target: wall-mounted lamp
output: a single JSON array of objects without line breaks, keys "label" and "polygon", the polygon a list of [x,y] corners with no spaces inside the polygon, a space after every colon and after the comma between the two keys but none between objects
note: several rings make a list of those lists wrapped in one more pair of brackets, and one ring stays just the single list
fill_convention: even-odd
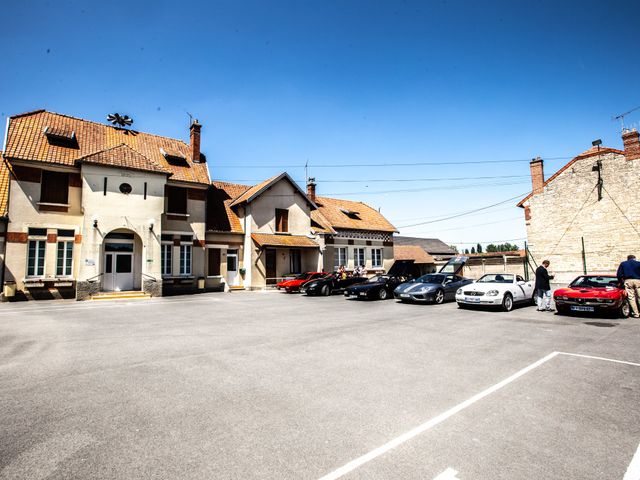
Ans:
[{"label": "wall-mounted lamp", "polygon": [[154,219],[150,219],[149,222],[149,231],[153,231],[154,229],[155,220]]},{"label": "wall-mounted lamp", "polygon": [[97,217],[93,217],[93,228],[97,229],[98,227],[98,219]]}]

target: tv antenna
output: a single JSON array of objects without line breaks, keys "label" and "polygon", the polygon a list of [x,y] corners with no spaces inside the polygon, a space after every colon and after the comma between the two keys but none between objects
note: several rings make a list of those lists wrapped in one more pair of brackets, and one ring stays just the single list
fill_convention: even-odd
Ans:
[{"label": "tv antenna", "polygon": [[107,114],[107,120],[115,126],[124,127],[132,125],[133,119],[127,115],[120,115],[118,112],[113,114]]},{"label": "tv antenna", "polygon": [[628,111],[616,116],[611,119],[614,120],[619,120],[621,124],[621,130],[623,131],[625,130],[624,121],[624,117],[637,110],[640,109],[640,105]]},{"label": "tv antenna", "polygon": [[190,128],[193,122],[193,115],[187,111],[185,110],[186,113],[189,117],[189,126]]}]

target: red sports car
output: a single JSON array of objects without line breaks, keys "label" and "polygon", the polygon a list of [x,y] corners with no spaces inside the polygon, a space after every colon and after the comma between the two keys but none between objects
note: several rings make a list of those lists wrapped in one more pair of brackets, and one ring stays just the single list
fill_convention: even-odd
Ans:
[{"label": "red sports car", "polygon": [[325,276],[329,273],[326,272],[305,272],[296,277],[295,279],[287,280],[280,282],[276,285],[277,289],[284,289],[288,293],[297,292],[303,284],[311,280]]},{"label": "red sports car", "polygon": [[554,293],[554,300],[558,314],[566,314],[572,312],[594,312],[609,313],[628,318],[630,310],[626,291],[620,287],[618,279],[615,275],[584,275],[578,277],[566,288],[557,289]]}]

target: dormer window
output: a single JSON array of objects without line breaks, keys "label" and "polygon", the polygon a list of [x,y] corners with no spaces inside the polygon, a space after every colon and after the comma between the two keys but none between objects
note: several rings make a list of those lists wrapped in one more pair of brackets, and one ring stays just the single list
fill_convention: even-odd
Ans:
[{"label": "dormer window", "polygon": [[185,156],[179,152],[171,150],[166,150],[160,147],[160,152],[169,163],[173,165],[180,166],[184,166],[188,167],[189,165]]},{"label": "dormer window", "polygon": [[49,144],[69,148],[79,148],[75,131],[72,130],[63,126],[54,127],[50,126],[46,126],[43,131],[43,132],[46,137]]},{"label": "dormer window", "polygon": [[359,216],[359,212],[342,208],[339,210],[350,218],[358,220],[362,219]]}]

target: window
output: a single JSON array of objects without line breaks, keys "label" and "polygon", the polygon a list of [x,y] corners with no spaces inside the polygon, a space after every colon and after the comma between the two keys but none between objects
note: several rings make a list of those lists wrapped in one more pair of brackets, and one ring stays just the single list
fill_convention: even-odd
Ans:
[{"label": "window", "polygon": [[354,248],[354,269],[356,266],[360,266],[364,267],[366,262],[365,255],[365,249],[363,248]]},{"label": "window", "polygon": [[216,276],[220,275],[221,250],[216,248],[210,248],[206,251],[208,251],[208,268],[207,272],[208,276]]},{"label": "window", "polygon": [[373,268],[381,268],[382,266],[382,249],[378,248],[375,248],[371,250],[372,269]]},{"label": "window", "polygon": [[227,271],[230,272],[234,272],[238,270],[238,260],[237,256],[238,254],[238,250],[234,249],[232,250],[228,250],[227,253]]},{"label": "window", "polygon": [[345,265],[346,267],[348,258],[347,257],[347,248],[345,247],[337,247],[336,249],[335,247],[334,264],[334,270],[338,270],[341,266]]},{"label": "window", "polygon": [[40,202],[44,203],[67,204],[68,202],[68,193],[69,177],[68,173],[43,170],[41,178],[41,189]]},{"label": "window", "polygon": [[128,183],[121,183],[119,187],[120,192],[127,195],[131,193],[132,189],[132,186]]},{"label": "window", "polygon": [[276,219],[276,232],[288,232],[288,210],[284,209],[276,209],[275,213]]},{"label": "window", "polygon": [[192,245],[180,245],[180,275],[191,275],[191,263]]},{"label": "window", "polygon": [[182,214],[187,214],[187,189],[176,187],[168,186],[166,187],[167,205],[167,213]]},{"label": "window", "polygon": [[293,273],[301,273],[302,270],[301,265],[301,251],[296,249],[292,250],[294,249],[290,250],[290,272]]},{"label": "window", "polygon": [[161,243],[161,274],[164,276],[170,276],[172,273],[172,255],[173,243]]},{"label": "window", "polygon": [[73,245],[74,244],[73,240],[62,240],[57,242],[57,259],[56,276],[72,276]]},{"label": "window", "polygon": [[44,276],[45,255],[46,239],[47,232],[46,228],[28,228],[28,254],[27,277],[40,277]]}]

